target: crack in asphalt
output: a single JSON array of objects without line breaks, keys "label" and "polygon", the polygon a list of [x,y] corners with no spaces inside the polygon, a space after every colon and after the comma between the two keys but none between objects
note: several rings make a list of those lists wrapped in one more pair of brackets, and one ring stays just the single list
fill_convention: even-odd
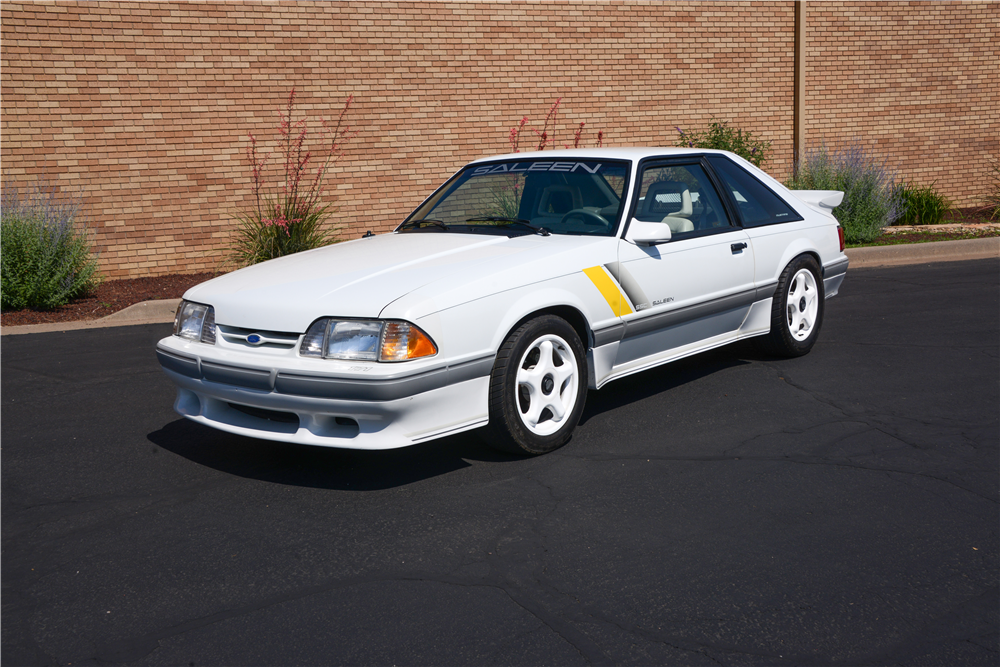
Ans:
[{"label": "crack in asphalt", "polygon": [[[359,576],[334,580],[266,597],[260,600],[223,610],[201,617],[182,621],[153,632],[103,643],[89,659],[104,662],[134,662],[142,659],[154,652],[163,640],[232,619],[262,611],[275,606],[342,589],[376,583],[403,582],[433,583],[470,588],[489,588],[498,590],[514,603],[572,646],[591,664],[613,664],[597,645],[568,621],[549,611],[545,605],[528,594],[511,580],[506,580],[491,568],[491,573],[482,578],[471,580],[451,575],[422,572],[401,572],[379,576]],[[79,663],[78,658],[69,661]]]},{"label": "crack in asphalt", "polygon": [[[24,538],[44,527],[69,518],[77,518],[92,511],[91,507],[110,500],[116,500],[118,504],[135,501],[140,505],[136,508],[120,509],[117,513],[96,523],[60,533],[33,543],[34,546],[46,546],[77,537],[84,537],[114,526],[124,519],[134,519],[139,515],[159,510],[165,507],[181,506],[196,501],[199,494],[207,491],[232,485],[237,482],[232,478],[224,477],[184,487],[172,488],[159,493],[144,495],[118,494],[89,496],[82,498],[70,498],[64,501],[26,505],[20,508],[22,512],[44,508],[69,508],[77,511],[57,512],[39,519],[21,519],[21,525],[30,524],[27,528],[11,533],[9,537]],[[4,531],[10,531],[12,527],[6,522]],[[109,505],[101,505],[102,509]]]},{"label": "crack in asphalt", "polygon": [[649,461],[672,462],[735,462],[748,461],[790,463],[804,465],[829,466],[876,472],[893,473],[930,479],[954,486],[956,488],[994,504],[1000,503],[1000,499],[989,496],[945,478],[919,471],[910,471],[893,468],[861,465],[846,459],[814,459],[802,456],[763,456],[745,455],[735,456],[715,455],[693,456],[668,456],[652,454],[629,456],[581,456],[573,458],[596,462],[618,462],[625,461],[644,462]]}]

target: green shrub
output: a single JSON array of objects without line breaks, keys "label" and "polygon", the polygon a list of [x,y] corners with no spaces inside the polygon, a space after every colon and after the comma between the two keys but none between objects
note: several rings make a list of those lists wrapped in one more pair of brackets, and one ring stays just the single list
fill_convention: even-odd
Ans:
[{"label": "green shrub", "polygon": [[831,151],[824,147],[807,151],[805,158],[798,164],[797,175],[784,184],[791,190],[836,190],[845,192],[842,204],[834,210],[834,214],[843,227],[846,243],[855,244],[871,242],[881,235],[885,227],[893,224],[904,212],[904,204],[900,194],[903,185],[897,182],[895,172],[888,167],[887,160],[879,158],[855,141],[838,151]]},{"label": "green shrub", "polygon": [[737,154],[758,167],[765,162],[772,143],[754,137],[752,132],[730,127],[726,121],[713,121],[705,132],[690,131],[685,132],[678,127],[679,137],[675,146],[724,150]]},{"label": "green shrub", "polygon": [[[342,124],[354,97],[349,95],[332,132],[323,122],[325,148],[317,151],[306,150],[307,129],[304,120],[293,121],[295,94],[294,88],[288,98],[286,108],[281,114],[280,133],[280,159],[284,165],[284,178],[280,187],[266,187],[265,168],[268,156],[258,156],[256,137],[248,133],[250,143],[246,151],[253,178],[254,208],[233,215],[238,222],[228,260],[238,268],[337,242],[336,238],[323,227],[332,209],[321,202],[324,178],[341,155],[343,143],[356,135]],[[318,166],[313,170],[313,155],[319,157]]]},{"label": "green shrub", "polygon": [[0,300],[3,310],[32,309],[53,309],[68,303],[71,299],[85,295],[101,282],[96,260],[91,253],[86,232],[75,227],[80,207],[77,201],[60,202],[53,191],[36,185],[26,198],[22,198],[15,187],[5,188],[0,206]]},{"label": "green shrub", "polygon": [[951,209],[952,203],[948,198],[934,190],[933,186],[919,187],[907,182],[903,184],[900,193],[904,214],[893,224],[900,225],[927,225],[940,224],[946,212]]}]

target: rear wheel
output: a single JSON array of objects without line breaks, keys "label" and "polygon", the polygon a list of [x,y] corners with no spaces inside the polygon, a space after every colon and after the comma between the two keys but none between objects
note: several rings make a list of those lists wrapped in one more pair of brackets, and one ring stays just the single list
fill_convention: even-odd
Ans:
[{"label": "rear wheel", "polygon": [[810,255],[801,255],[793,260],[784,270],[779,278],[772,305],[771,330],[768,335],[757,339],[762,350],[771,355],[782,357],[792,357],[801,356],[809,352],[817,339],[821,326],[824,313],[825,298],[820,268],[814,257]]},{"label": "rear wheel", "polygon": [[585,351],[577,333],[565,320],[553,315],[545,315],[529,321],[510,334],[499,350],[491,378],[489,401],[490,422],[484,433],[490,444],[505,451],[523,454],[540,454],[553,451],[568,441],[581,416],[588,384]]}]

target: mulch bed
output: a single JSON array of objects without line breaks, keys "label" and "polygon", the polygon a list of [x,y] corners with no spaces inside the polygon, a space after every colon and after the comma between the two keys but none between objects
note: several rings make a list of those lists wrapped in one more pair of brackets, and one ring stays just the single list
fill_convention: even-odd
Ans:
[{"label": "mulch bed", "polygon": [[30,310],[30,309],[0,312],[0,325],[7,326],[47,323],[58,323],[70,321],[98,319],[138,303],[149,300],[180,298],[186,290],[217,275],[213,273],[200,273],[196,274],[172,275],[105,281],[89,296],[75,300],[64,306],[50,311]]},{"label": "mulch bed", "polygon": [[988,209],[981,207],[951,209],[945,212],[943,217],[942,224],[955,224],[959,223],[968,224],[978,224],[995,223],[1000,222],[1000,218],[991,220]]},{"label": "mulch bed", "polygon": [[923,230],[919,227],[904,231],[894,231],[886,232],[874,242],[850,247],[865,247],[891,245],[897,245],[954,240],[965,240],[1000,236],[1000,228],[981,226],[977,227],[967,226],[948,230]]}]

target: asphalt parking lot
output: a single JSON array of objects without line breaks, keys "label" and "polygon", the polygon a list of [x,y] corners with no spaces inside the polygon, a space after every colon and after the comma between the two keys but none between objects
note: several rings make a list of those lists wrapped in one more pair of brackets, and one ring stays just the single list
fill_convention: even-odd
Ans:
[{"label": "asphalt parking lot", "polygon": [[281,445],[216,432],[181,419],[172,410],[173,392],[152,351],[171,325],[148,325],[4,337],[2,345],[2,664],[15,665],[559,664],[782,665],[996,665],[1000,660],[1000,508],[1000,261],[989,260],[850,271],[840,296],[829,301],[820,340],[810,355],[796,360],[768,360],[746,345],[732,346],[614,383],[589,396],[582,424],[568,446],[543,458],[519,459],[494,453],[469,434],[396,451],[369,453]]}]

